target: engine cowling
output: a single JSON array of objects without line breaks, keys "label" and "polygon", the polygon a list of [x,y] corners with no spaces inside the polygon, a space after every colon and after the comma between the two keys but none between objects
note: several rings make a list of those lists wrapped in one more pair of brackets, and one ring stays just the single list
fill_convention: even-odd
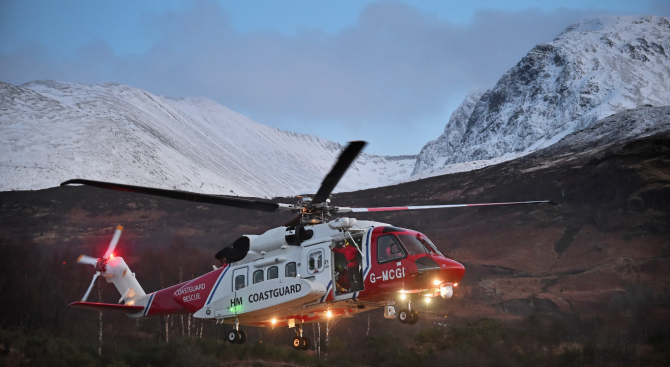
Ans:
[{"label": "engine cowling", "polygon": [[303,242],[307,240],[312,238],[314,233],[312,229],[307,229],[304,227],[299,225],[292,227],[287,227],[286,231],[285,240],[289,245],[298,245]]},{"label": "engine cowling", "polygon": [[242,260],[246,256],[250,249],[250,245],[253,238],[258,236],[246,235],[239,238],[233,242],[233,244],[229,245],[218,252],[215,256],[215,258],[223,263],[231,263]]},{"label": "engine cowling", "polygon": [[256,237],[251,240],[251,251],[259,252],[264,251],[271,251],[279,248],[284,245],[297,246],[305,240],[312,238],[313,234],[313,230],[304,228],[303,226],[292,226],[290,227],[280,227],[269,230],[261,235]]},{"label": "engine cowling", "polygon": [[290,227],[279,227],[267,231],[261,235],[245,235],[239,238],[232,244],[218,252],[215,256],[221,262],[224,257],[226,262],[230,263],[242,260],[250,251],[257,253],[265,252],[275,250],[285,246],[298,246],[303,242],[313,237],[313,230],[304,228],[303,226],[292,226]]}]

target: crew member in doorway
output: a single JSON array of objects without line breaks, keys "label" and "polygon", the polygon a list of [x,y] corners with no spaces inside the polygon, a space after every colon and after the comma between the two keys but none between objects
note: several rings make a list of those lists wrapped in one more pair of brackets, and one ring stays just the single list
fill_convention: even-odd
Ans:
[{"label": "crew member in doorway", "polygon": [[359,264],[357,258],[358,250],[353,246],[345,239],[341,245],[334,248],[333,247],[333,251],[344,255],[347,262],[347,280],[349,281],[350,287],[349,291],[358,290],[361,283],[360,282],[360,277]]},{"label": "crew member in doorway", "polygon": [[338,294],[348,293],[351,286],[348,279],[346,275],[347,269],[340,265],[338,265],[335,270],[336,284]]}]

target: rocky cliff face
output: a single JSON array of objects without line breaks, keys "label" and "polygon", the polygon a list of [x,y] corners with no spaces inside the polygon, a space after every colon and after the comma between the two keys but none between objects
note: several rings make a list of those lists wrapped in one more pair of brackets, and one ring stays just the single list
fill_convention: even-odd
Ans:
[{"label": "rocky cliff face", "polygon": [[442,166],[453,153],[454,149],[458,147],[462,138],[466,131],[468,119],[471,115],[474,108],[484,92],[483,90],[475,90],[470,92],[462,103],[452,114],[446,126],[443,134],[437,139],[426,144],[418,157],[412,175],[429,171]]},{"label": "rocky cliff face", "polygon": [[[472,94],[455,113],[441,137],[426,145],[419,156],[413,176],[454,163],[491,159],[509,154],[513,157],[553,144],[569,133],[585,128],[600,119],[620,111],[644,105],[663,106],[670,105],[670,19],[662,17],[630,17],[595,18],[570,26],[552,42],[537,45],[515,66],[510,70],[470,108]],[[464,112],[468,110],[472,110],[464,124]]]}]

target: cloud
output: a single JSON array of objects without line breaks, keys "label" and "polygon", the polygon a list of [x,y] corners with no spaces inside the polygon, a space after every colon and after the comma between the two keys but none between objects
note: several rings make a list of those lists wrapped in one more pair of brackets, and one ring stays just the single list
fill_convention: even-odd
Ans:
[{"label": "cloud", "polygon": [[537,43],[551,40],[570,24],[594,12],[558,11],[547,13],[536,10],[520,12],[485,11],[477,13],[473,22],[465,26],[450,24],[402,3],[382,2],[369,5],[360,16],[357,24],[333,36],[315,30],[287,36],[264,32],[239,34],[229,26],[225,13],[213,4],[201,3],[185,15],[170,14],[159,21],[164,37],[142,60],[140,85],[149,89],[158,89],[170,95],[195,94],[207,95],[233,108],[248,111],[262,111],[268,116],[315,120],[346,120],[357,124],[367,121],[385,121],[389,123],[402,123],[442,115],[446,99],[461,95],[470,87],[491,85]]},{"label": "cloud", "polygon": [[292,121],[293,131],[307,131],[300,126],[317,122],[341,123],[346,127],[371,128],[376,125],[407,130],[424,121],[442,121],[440,131],[446,122],[445,109],[456,106],[471,87],[489,87],[537,43],[550,41],[569,25],[598,12],[565,10],[550,11],[528,10],[515,12],[479,11],[467,25],[453,24],[400,2],[386,1],[371,4],[360,14],[357,23],[335,34],[314,30],[304,30],[293,35],[265,32],[239,33],[231,26],[228,14],[213,2],[199,2],[183,12],[169,12],[144,18],[147,29],[158,36],[158,41],[145,53],[137,55],[115,55],[104,41],[94,40],[74,55],[63,55],[35,43],[0,57],[0,80],[16,84],[38,79],[55,79],[82,83],[121,82],[167,96],[205,96],[267,124]]}]

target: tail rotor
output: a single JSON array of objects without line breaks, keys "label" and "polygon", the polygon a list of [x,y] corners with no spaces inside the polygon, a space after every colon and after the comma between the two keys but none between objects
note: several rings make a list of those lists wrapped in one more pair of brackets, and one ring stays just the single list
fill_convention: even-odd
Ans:
[{"label": "tail rotor", "polygon": [[123,227],[119,225],[116,229],[112,239],[106,252],[104,256],[103,257],[104,259],[108,259],[110,255],[112,255],[114,250],[117,245],[121,235],[123,228]]},{"label": "tail rotor", "polygon": [[122,226],[117,226],[116,230],[105,254],[100,258],[96,258],[83,254],[78,258],[77,263],[81,264],[90,265],[94,266],[96,271],[91,282],[91,283],[82,299],[85,303],[98,277],[102,273],[106,271],[106,266],[110,256],[113,256],[113,252],[119,241],[123,228]]},{"label": "tail rotor", "polygon": [[100,274],[100,272],[96,272],[93,277],[92,281],[89,287],[86,292],[81,301],[84,302],[86,302],[89,295],[94,285],[97,278]]},{"label": "tail rotor", "polygon": [[97,264],[98,260],[99,259],[95,258],[85,255],[81,254],[79,258],[78,257],[77,263],[84,264],[92,265],[94,266]]}]

